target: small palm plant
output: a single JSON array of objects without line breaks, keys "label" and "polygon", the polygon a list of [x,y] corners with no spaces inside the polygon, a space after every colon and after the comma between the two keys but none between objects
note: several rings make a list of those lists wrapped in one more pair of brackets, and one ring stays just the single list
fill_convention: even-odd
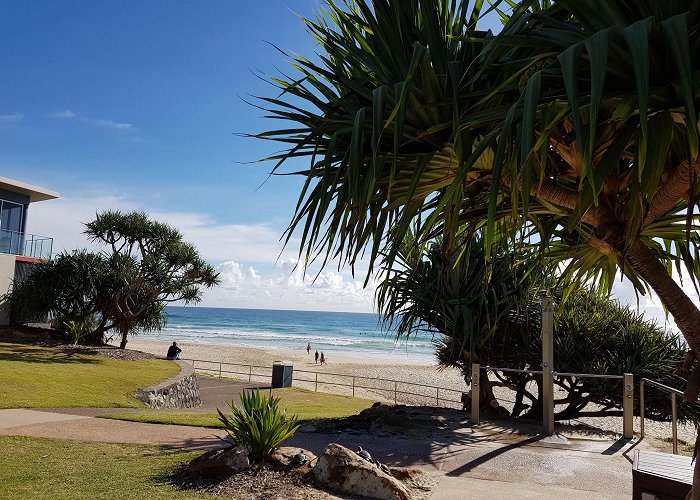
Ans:
[{"label": "small palm plant", "polygon": [[253,391],[245,391],[240,394],[241,408],[237,407],[233,401],[229,404],[231,412],[228,416],[217,408],[219,419],[223,424],[225,429],[234,443],[245,445],[248,449],[251,462],[259,462],[270,454],[286,440],[293,436],[299,427],[296,416],[287,417],[286,411],[279,408],[280,398],[275,397],[270,393],[269,397],[262,395],[257,389]]}]

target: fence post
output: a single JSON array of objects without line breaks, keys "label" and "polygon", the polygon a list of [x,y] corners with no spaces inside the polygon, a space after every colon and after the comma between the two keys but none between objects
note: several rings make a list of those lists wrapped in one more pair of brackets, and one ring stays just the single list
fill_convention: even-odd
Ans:
[{"label": "fence post", "polygon": [[479,390],[480,364],[472,364],[471,389],[471,420],[472,424],[478,424],[480,416],[479,413],[479,407],[480,403],[479,398]]},{"label": "fence post", "polygon": [[319,391],[318,390],[318,372],[315,372],[315,392]]},{"label": "fence post", "polygon": [[397,386],[398,382],[396,381],[395,380],[394,387],[394,396],[395,404],[397,404]]},{"label": "fence post", "polygon": [[633,375],[625,372],[623,382],[623,437],[627,439],[632,439],[634,431],[633,425],[634,399],[634,390]]},{"label": "fence post", "polygon": [[644,386],[644,382],[643,378],[640,382],[640,438],[644,438],[645,431],[644,427],[645,411],[645,406],[644,397],[645,393]]},{"label": "fence post", "polygon": [[672,421],[672,451],[674,455],[678,454],[677,445],[677,421],[676,400],[676,396],[675,392],[671,394],[671,399]]},{"label": "fence post", "polygon": [[436,407],[439,407],[439,392],[440,388],[438,387],[436,387]]},{"label": "fence post", "polygon": [[252,380],[252,365],[249,365],[249,384]]},{"label": "fence post", "polygon": [[352,379],[352,396],[355,397],[355,376],[353,376]]},{"label": "fence post", "polygon": [[553,305],[551,299],[545,297],[542,302],[542,351],[543,355],[542,366],[543,377],[542,381],[543,385],[543,430],[545,434],[552,435],[554,432],[554,398],[553,375],[554,370],[553,349]]},{"label": "fence post", "polygon": [[223,363],[219,362],[219,379],[223,378],[222,377],[222,364]]}]

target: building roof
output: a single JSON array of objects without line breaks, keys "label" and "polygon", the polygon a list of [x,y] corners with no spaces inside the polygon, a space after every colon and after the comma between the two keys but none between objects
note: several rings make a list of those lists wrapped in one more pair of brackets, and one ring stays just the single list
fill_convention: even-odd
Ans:
[{"label": "building roof", "polygon": [[23,194],[30,196],[30,203],[40,201],[55,199],[59,197],[58,193],[47,189],[11,179],[3,177],[0,177],[0,189]]}]

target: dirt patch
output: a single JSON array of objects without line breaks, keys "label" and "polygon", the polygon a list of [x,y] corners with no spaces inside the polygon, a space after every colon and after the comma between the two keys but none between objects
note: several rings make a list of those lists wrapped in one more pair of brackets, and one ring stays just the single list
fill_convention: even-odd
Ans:
[{"label": "dirt patch", "polygon": [[194,478],[186,476],[187,463],[178,466],[173,473],[167,480],[182,490],[186,490],[223,496],[238,500],[277,500],[290,499],[313,500],[346,499],[356,497],[338,496],[319,489],[313,485],[309,476],[310,468],[306,467],[287,471],[273,469],[266,466],[257,466],[223,479],[208,479]]},{"label": "dirt patch", "polygon": [[463,427],[468,419],[467,412],[446,408],[422,407],[376,403],[373,407],[363,410],[357,415],[353,415],[345,418],[317,420],[302,425],[299,432],[333,434],[339,432],[365,432],[379,436],[395,435],[410,436],[416,435],[421,437],[432,436]]}]

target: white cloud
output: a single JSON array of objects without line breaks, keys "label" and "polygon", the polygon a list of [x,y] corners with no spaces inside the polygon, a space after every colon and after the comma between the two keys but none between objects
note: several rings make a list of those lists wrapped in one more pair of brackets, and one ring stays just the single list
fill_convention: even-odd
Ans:
[{"label": "white cloud", "polygon": [[24,113],[12,113],[14,114],[10,114],[0,115],[0,122],[17,122],[22,121],[24,117]]},{"label": "white cloud", "polygon": [[75,113],[69,110],[64,110],[66,111],[52,113],[50,116],[54,118],[61,119],[71,119],[75,117]]},{"label": "white cloud", "polygon": [[362,288],[362,282],[353,279],[341,273],[329,271],[322,272],[315,280],[298,268],[290,274],[287,270],[280,269],[276,272],[263,276],[253,267],[244,268],[243,264],[233,261],[226,261],[216,267],[221,279],[221,285],[204,293],[203,306],[219,307],[266,308],[335,311],[366,312],[372,311],[376,282],[370,282],[367,288]]},{"label": "white cloud", "polygon": [[82,115],[79,115],[69,109],[64,111],[56,112],[50,114],[52,118],[67,120],[77,118],[86,123],[100,127],[116,130],[129,131],[133,131],[136,129],[133,124],[126,122],[121,122],[110,119],[98,118],[93,118]]},{"label": "white cloud", "polygon": [[371,311],[376,284],[371,282],[365,290],[362,286],[362,280],[355,280],[346,272],[324,271],[317,276],[318,269],[312,270],[305,276],[295,257],[295,242],[280,256],[283,244],[278,240],[282,230],[263,223],[251,224],[218,223],[206,214],[198,213],[153,211],[141,203],[124,196],[114,195],[85,195],[78,197],[67,196],[60,199],[32,204],[29,211],[27,232],[54,238],[54,253],[77,248],[99,248],[94,244],[89,243],[83,233],[84,223],[92,220],[97,212],[110,209],[147,211],[152,218],[171,224],[181,231],[186,241],[192,242],[206,261],[221,263],[216,267],[221,274],[222,284],[205,292],[203,306],[222,307],[269,308],[342,311]]},{"label": "white cloud", "polygon": [[102,127],[119,130],[133,130],[133,125],[129,123],[123,122],[117,122],[113,120],[109,119],[85,119],[89,122]]}]

